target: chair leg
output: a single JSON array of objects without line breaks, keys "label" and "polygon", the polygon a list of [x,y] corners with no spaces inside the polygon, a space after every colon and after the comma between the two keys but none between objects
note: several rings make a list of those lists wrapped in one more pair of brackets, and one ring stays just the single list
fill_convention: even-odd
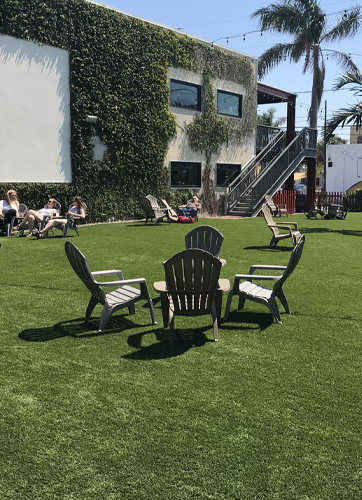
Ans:
[{"label": "chair leg", "polygon": [[230,310],[232,299],[234,292],[234,291],[235,290],[231,289],[228,295],[228,297],[225,312],[224,321],[227,321]]},{"label": "chair leg", "polygon": [[68,229],[69,225],[67,222],[64,226],[63,231],[63,238],[66,238],[67,236]]},{"label": "chair leg", "polygon": [[174,336],[174,320],[175,316],[172,312],[172,316],[169,323],[169,336],[170,344],[173,344]]},{"label": "chair leg", "polygon": [[155,325],[157,324],[156,320],[155,319],[155,314],[153,304],[153,302],[148,291],[147,285],[146,283],[142,283],[140,284],[141,292],[141,296],[147,300],[149,305],[152,323]]},{"label": "chair leg", "polygon": [[282,289],[281,289],[276,293],[276,297],[279,299],[283,306],[285,310],[289,315],[290,313],[290,312],[287,300],[284,293]]},{"label": "chair leg", "polygon": [[98,301],[92,296],[89,302],[86,312],[84,323],[87,323],[93,311],[95,306],[97,305]]},{"label": "chair leg", "polygon": [[267,305],[268,307],[271,312],[276,320],[279,324],[282,324],[278,306],[274,297],[272,297],[268,300]]},{"label": "chair leg", "polygon": [[168,293],[161,293],[160,295],[162,312],[163,320],[164,327],[167,328],[169,324],[169,320],[170,308],[169,300],[167,294]]},{"label": "chair leg", "polygon": [[111,307],[109,307],[107,303],[106,303],[103,308],[98,329],[98,332],[100,332],[105,329],[106,326],[113,312]]},{"label": "chair leg", "polygon": [[129,314],[134,315],[135,313],[135,305],[133,304],[131,304],[128,306]]},{"label": "chair leg", "polygon": [[214,301],[211,308],[213,323],[214,337],[214,341],[217,342],[218,340],[218,323],[217,312],[215,304],[215,302]]},{"label": "chair leg", "polygon": [[219,325],[221,322],[221,318],[222,300],[222,291],[218,290],[215,295],[215,304],[217,317],[218,323]]}]

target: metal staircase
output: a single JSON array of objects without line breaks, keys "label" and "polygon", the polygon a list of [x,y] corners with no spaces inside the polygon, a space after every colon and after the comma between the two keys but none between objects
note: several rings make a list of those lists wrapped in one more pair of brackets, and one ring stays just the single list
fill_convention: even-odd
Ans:
[{"label": "metal staircase", "polygon": [[295,170],[305,157],[316,157],[317,137],[317,130],[306,128],[300,132],[288,146],[285,146],[285,133],[279,132],[260,153],[251,159],[236,179],[230,184],[227,199],[228,213],[231,215],[237,215],[247,217],[258,215],[265,200],[265,195],[269,195],[273,196],[281,187],[288,178]]}]

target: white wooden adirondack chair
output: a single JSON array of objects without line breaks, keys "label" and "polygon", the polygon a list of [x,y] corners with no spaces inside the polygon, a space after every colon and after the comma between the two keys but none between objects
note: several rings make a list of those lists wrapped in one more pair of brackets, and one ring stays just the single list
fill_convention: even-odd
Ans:
[{"label": "white wooden adirondack chair", "polygon": [[[286,312],[290,314],[288,303],[282,288],[285,281],[291,275],[298,263],[301,257],[305,240],[304,234],[299,240],[292,252],[289,262],[287,266],[265,265],[254,265],[249,268],[249,273],[245,275],[241,274],[236,274],[232,288],[229,293],[225,313],[225,321],[227,320],[231,305],[232,297],[235,295],[239,296],[239,302],[238,309],[242,309],[246,299],[266,305],[269,309],[278,323],[282,323],[276,298],[280,300]],[[281,276],[255,275],[254,272],[259,269],[275,271],[282,270],[284,271]],[[276,281],[272,289],[267,288],[257,284],[253,281],[268,280]],[[241,283],[240,280],[246,280]]]},{"label": "white wooden adirondack chair", "polygon": [[[156,325],[153,303],[148,291],[145,278],[141,278],[125,280],[121,270],[109,270],[93,272],[90,271],[85,257],[73,243],[68,240],[65,244],[65,251],[69,261],[74,271],[91,293],[91,297],[86,312],[84,323],[88,321],[94,308],[97,304],[101,304],[103,307],[98,330],[100,332],[104,330],[110,318],[115,311],[127,307],[130,314],[135,314],[135,309],[134,304],[143,299],[147,300],[150,308],[152,323]],[[119,279],[116,281],[98,283],[94,278],[96,276],[106,276],[108,275],[116,275]],[[103,287],[115,287],[119,285],[118,289],[107,294],[104,292]],[[128,286],[132,284],[136,284],[140,285],[140,289]]]},{"label": "white wooden adirondack chair", "polygon": [[[291,238],[294,246],[296,246],[298,239],[302,236],[298,229],[297,223],[291,222],[279,222],[276,224],[273,219],[269,208],[266,204],[262,204],[262,211],[266,222],[273,234],[270,244],[271,248],[272,247],[276,246],[279,241],[287,238]],[[279,230],[283,230],[286,231],[280,234]],[[292,228],[293,225],[294,231]]]}]

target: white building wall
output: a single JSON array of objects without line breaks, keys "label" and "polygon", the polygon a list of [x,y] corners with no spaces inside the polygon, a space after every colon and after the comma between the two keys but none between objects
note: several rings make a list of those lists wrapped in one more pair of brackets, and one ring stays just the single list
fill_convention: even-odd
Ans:
[{"label": "white building wall", "polygon": [[70,108],[69,85],[69,59],[67,51],[49,46],[41,46],[32,42],[0,35],[0,182],[72,182],[70,147]]},{"label": "white building wall", "polygon": [[327,192],[344,192],[352,186],[362,180],[362,144],[346,144],[344,145],[331,145],[327,146],[326,189]]}]

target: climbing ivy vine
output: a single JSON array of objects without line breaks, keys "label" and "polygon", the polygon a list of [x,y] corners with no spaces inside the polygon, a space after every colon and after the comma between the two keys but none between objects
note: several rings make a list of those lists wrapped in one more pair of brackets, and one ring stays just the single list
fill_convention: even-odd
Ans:
[{"label": "climbing ivy vine", "polygon": [[[30,207],[41,207],[48,196],[55,196],[65,207],[76,193],[86,201],[90,220],[122,219],[140,216],[138,202],[139,196],[151,193],[168,199],[172,196],[168,187],[168,171],[164,163],[170,139],[176,134],[176,119],[169,109],[168,67],[173,66],[201,73],[204,77],[204,109],[187,130],[192,147],[204,152],[207,166],[204,176],[206,194],[213,192],[213,185],[206,182],[210,177],[211,157],[225,141],[245,139],[252,131],[256,117],[255,104],[255,79],[250,62],[204,45],[190,38],[162,28],[82,0],[2,0],[0,4],[0,33],[68,50],[70,69],[71,133],[71,152],[73,179],[72,184],[0,184],[0,191],[4,192],[11,187],[17,189],[20,199]],[[246,105],[253,113],[244,108],[243,124],[232,125],[233,120],[217,118],[215,104],[211,98],[213,77],[228,79],[243,84],[250,98]],[[103,161],[94,161],[90,140],[91,135],[98,135],[108,148]],[[99,118],[94,126],[84,122],[87,115],[95,115]]]}]

